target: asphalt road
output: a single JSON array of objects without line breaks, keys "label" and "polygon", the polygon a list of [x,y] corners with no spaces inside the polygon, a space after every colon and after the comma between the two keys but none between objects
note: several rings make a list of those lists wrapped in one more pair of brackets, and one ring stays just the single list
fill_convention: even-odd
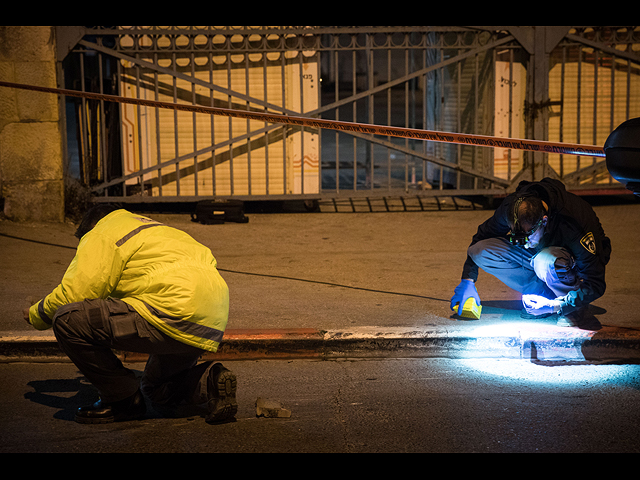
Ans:
[{"label": "asphalt road", "polygon": [[[95,401],[93,388],[85,382],[71,363],[0,363],[0,453],[27,452],[195,452],[202,453],[365,452],[374,453],[401,452],[494,453],[505,452],[640,453],[640,365],[607,365],[550,363],[514,360],[457,360],[437,359],[242,361],[226,363],[239,377],[237,422],[211,426],[196,412],[177,419],[160,418],[152,409],[144,420],[106,425],[79,425],[72,420],[76,407]],[[289,419],[256,417],[255,401],[259,397],[280,402],[293,413]],[[133,369],[142,370],[143,364],[131,364]]]}]

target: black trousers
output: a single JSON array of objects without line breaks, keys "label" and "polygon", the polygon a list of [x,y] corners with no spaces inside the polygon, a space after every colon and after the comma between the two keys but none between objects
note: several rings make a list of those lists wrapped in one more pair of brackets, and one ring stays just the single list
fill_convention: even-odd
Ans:
[{"label": "black trousers", "polygon": [[[161,407],[173,407],[182,403],[197,404],[206,402],[208,370],[213,362],[197,363],[204,350],[182,343],[166,335],[151,325],[130,306],[121,300],[109,298],[88,300],[63,306],[57,312],[53,320],[53,330],[59,345],[81,372],[97,389],[103,402],[107,403],[122,400],[136,393],[138,389],[155,405]],[[140,381],[132,371],[124,366],[112,350],[150,354]]]}]

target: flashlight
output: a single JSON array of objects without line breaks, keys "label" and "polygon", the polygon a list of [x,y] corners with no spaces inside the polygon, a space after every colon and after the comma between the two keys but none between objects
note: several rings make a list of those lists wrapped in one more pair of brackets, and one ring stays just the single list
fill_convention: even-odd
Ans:
[{"label": "flashlight", "polygon": [[549,301],[547,298],[539,295],[527,294],[523,294],[522,296],[522,300],[525,305],[531,305],[531,306],[539,304],[543,304]]},{"label": "flashlight", "polygon": [[516,227],[510,230],[507,234],[508,239],[512,245],[521,246],[525,246],[529,241],[529,237],[533,235],[544,223],[544,216],[527,232],[523,231],[518,227],[518,221],[515,222]]},{"label": "flashlight", "polygon": [[512,245],[520,246],[524,246],[528,243],[529,239],[529,235],[528,234],[523,232],[518,232],[514,233],[510,231],[507,235],[509,240]]},{"label": "flashlight", "polygon": [[522,298],[523,305],[528,313],[532,313],[535,315],[543,315],[557,313],[560,309],[561,304],[560,299],[548,299],[545,297],[537,295],[523,295]]}]

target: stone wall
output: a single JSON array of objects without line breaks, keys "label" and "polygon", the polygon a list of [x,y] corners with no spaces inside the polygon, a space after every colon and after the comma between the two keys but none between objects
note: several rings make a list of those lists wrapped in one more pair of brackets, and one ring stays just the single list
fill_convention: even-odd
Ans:
[{"label": "stone wall", "polygon": [[[44,93],[0,87],[0,195],[4,200],[4,214],[8,219],[16,221],[45,221],[60,222],[64,220],[64,190],[62,140],[58,96]],[[56,74],[56,54],[54,28],[49,26],[0,26],[0,79],[7,82],[53,87],[57,87]]]}]

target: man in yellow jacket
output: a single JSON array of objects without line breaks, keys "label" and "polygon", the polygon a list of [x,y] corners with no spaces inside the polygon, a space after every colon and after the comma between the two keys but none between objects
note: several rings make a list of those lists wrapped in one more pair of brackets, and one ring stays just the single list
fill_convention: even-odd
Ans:
[{"label": "man in yellow jacket", "polygon": [[[145,395],[159,411],[171,411],[181,404],[209,403],[209,422],[230,420],[237,412],[235,375],[219,363],[197,361],[204,351],[216,352],[227,324],[229,305],[228,287],[218,272],[216,261],[210,250],[182,231],[114,206],[103,205],[92,208],[85,216],[75,235],[80,239],[77,251],[60,284],[48,295],[25,312],[25,319],[38,330],[52,328],[61,348],[99,392],[101,400],[76,412],[78,423],[102,423],[140,418],[146,414]],[[139,384],[133,372],[123,366],[112,349],[150,354]]]}]

